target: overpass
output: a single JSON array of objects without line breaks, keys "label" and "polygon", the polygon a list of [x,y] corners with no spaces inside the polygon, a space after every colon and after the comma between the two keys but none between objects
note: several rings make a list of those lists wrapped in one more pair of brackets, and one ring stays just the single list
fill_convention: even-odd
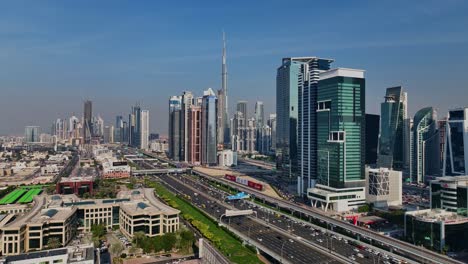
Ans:
[{"label": "overpass", "polygon": [[135,176],[144,176],[151,175],[170,174],[182,174],[191,171],[191,169],[189,168],[171,168],[169,169],[148,169],[136,170],[132,171],[132,175]]},{"label": "overpass", "polygon": [[367,238],[376,243],[374,244],[380,243],[389,247],[391,251],[397,251],[402,252],[421,263],[433,263],[450,264],[454,263],[458,264],[463,263],[448,257],[415,245],[389,237],[380,234],[371,230],[360,227],[328,216],[318,209],[312,208],[305,208],[291,202],[271,197],[242,185],[218,177],[213,177],[204,173],[194,171],[195,174],[204,177],[221,184],[230,186],[240,191],[251,194],[257,198],[277,206],[278,208],[282,208],[292,212],[292,213],[296,212],[329,224],[336,226],[354,233],[358,235],[362,238]]}]

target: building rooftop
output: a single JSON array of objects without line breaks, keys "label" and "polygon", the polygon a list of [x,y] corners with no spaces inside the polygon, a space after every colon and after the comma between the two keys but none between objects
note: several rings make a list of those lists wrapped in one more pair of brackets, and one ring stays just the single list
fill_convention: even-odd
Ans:
[{"label": "building rooftop", "polygon": [[448,224],[457,224],[461,223],[468,222],[468,217],[465,217],[458,214],[454,212],[450,212],[445,210],[439,209],[426,209],[428,210],[423,210],[408,212],[405,214],[411,215],[415,217],[421,221],[430,222],[443,222],[447,225]]},{"label": "building rooftop", "polygon": [[86,182],[93,181],[95,180],[94,176],[81,176],[79,177],[62,177],[60,181],[62,183],[79,182]]},{"label": "building rooftop", "polygon": [[466,176],[448,176],[438,177],[432,182],[449,183],[455,183],[460,186],[468,186],[468,176],[464,175]]},{"label": "building rooftop", "polygon": [[347,68],[335,68],[337,69],[332,69],[320,73],[320,80],[329,79],[329,78],[338,77],[343,77],[360,78],[364,78],[364,70]]}]

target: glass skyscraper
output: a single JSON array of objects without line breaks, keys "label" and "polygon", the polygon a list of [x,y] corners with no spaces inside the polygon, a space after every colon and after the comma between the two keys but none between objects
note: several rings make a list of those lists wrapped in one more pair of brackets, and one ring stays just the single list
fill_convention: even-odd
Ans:
[{"label": "glass skyscraper", "polygon": [[292,58],[283,58],[282,64],[277,70],[277,105],[276,151],[277,161],[277,167],[283,177],[292,182],[297,182],[297,186],[298,194],[304,194],[307,188],[312,186],[316,175],[316,114],[315,110],[317,91],[317,85],[320,73],[330,69],[330,65],[333,60],[314,57],[296,57]]},{"label": "glass skyscraper", "polygon": [[201,151],[201,165],[216,166],[217,164],[217,125],[218,117],[217,108],[218,104],[216,95],[210,87],[204,94],[202,101],[201,110]]},{"label": "glass skyscraper", "polygon": [[168,128],[169,128],[168,134],[169,140],[169,157],[176,161],[180,161],[182,158],[182,150],[181,152],[182,146],[181,147],[182,141],[181,137],[184,136],[181,134],[182,128],[181,130],[182,112],[182,98],[179,96],[172,96],[169,100],[169,124]]},{"label": "glass skyscraper", "polygon": [[39,126],[26,126],[25,129],[25,142],[28,143],[35,143],[40,141],[39,138],[39,130],[40,130]]},{"label": "glass skyscraper", "polygon": [[431,107],[427,107],[420,110],[415,114],[413,124],[412,148],[411,171],[411,177],[413,182],[418,183],[424,182],[424,177],[428,175],[434,176],[438,176],[440,172],[439,145],[439,137],[437,127],[436,111]]},{"label": "glass skyscraper", "polygon": [[401,171],[406,167],[404,156],[404,120],[407,119],[407,93],[403,91],[402,86],[387,88],[385,100],[381,105],[381,113],[380,134],[378,158],[378,166]]},{"label": "glass skyscraper", "polygon": [[446,123],[445,134],[444,154],[443,161],[443,175],[453,176],[460,175],[466,175],[468,164],[468,108],[462,108],[449,111],[448,119]]}]

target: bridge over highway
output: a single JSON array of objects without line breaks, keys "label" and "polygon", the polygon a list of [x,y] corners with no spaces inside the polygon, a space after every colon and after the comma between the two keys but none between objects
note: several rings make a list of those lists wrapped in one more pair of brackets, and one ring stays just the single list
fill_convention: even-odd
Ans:
[{"label": "bridge over highway", "polygon": [[167,169],[149,169],[133,170],[132,173],[133,176],[143,176],[152,175],[171,174],[182,174],[191,171],[191,169],[189,168],[171,168]]}]

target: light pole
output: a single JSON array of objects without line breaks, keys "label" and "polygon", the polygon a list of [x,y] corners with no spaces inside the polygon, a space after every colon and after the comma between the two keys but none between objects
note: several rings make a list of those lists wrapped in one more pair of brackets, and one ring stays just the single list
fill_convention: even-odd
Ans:
[{"label": "light pole", "polygon": [[283,263],[283,250],[284,246],[287,241],[286,239],[282,244],[281,248],[281,252],[280,263]]}]

